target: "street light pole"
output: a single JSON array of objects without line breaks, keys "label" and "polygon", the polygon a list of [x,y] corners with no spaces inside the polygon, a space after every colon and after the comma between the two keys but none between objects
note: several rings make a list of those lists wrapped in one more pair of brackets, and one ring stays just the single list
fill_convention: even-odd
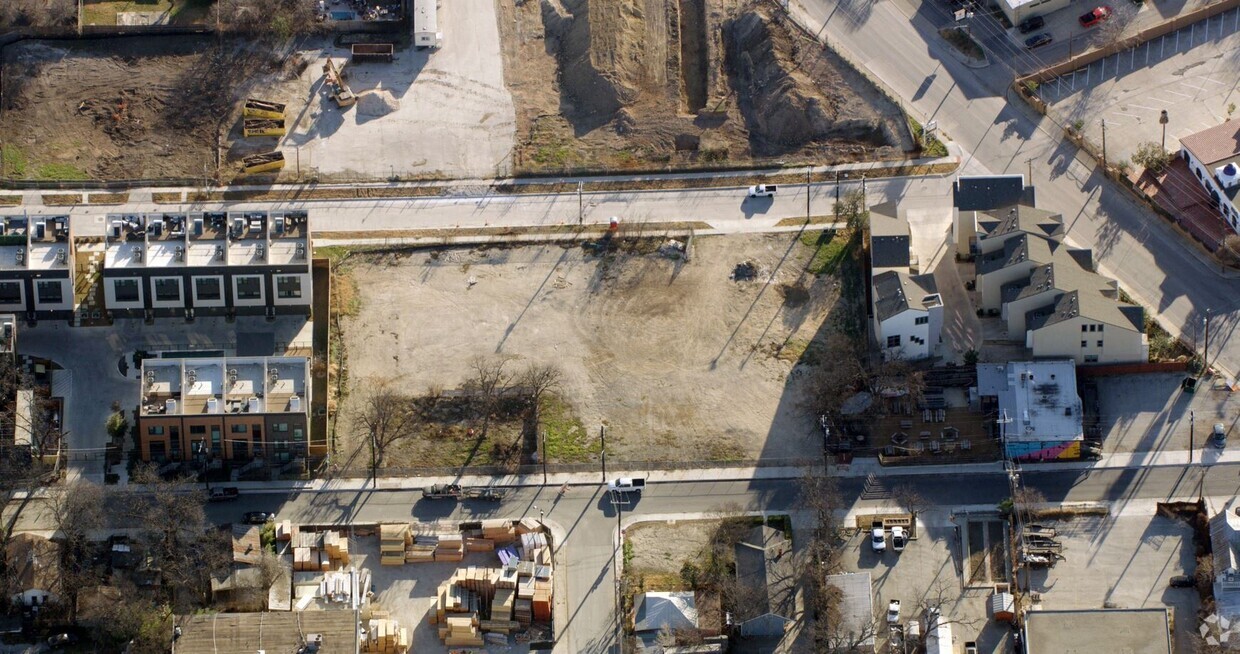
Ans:
[{"label": "street light pole", "polygon": [[1209,328],[1209,321],[1211,310],[1207,308],[1203,319],[1204,327],[1203,359],[1202,364],[1202,373],[1205,374],[1209,367],[1208,360]]},{"label": "street light pole", "polygon": [[1194,451],[1195,447],[1194,442],[1195,420],[1195,411],[1190,409],[1190,438],[1189,461],[1189,465],[1193,464]]},{"label": "street light pole", "polygon": [[1167,110],[1163,109],[1160,113],[1159,123],[1161,124],[1162,128],[1161,148],[1161,152],[1165,152],[1165,146],[1166,126],[1169,121],[1169,116]]},{"label": "street light pole", "polygon": [[547,466],[546,436],[546,435],[545,430],[541,434],[541,441],[542,445],[541,450],[541,456],[543,472],[543,486],[547,485],[548,481]]},{"label": "street light pole", "polygon": [[601,451],[602,473],[602,480],[605,485],[607,483],[606,462],[606,454],[605,425],[600,427]]}]

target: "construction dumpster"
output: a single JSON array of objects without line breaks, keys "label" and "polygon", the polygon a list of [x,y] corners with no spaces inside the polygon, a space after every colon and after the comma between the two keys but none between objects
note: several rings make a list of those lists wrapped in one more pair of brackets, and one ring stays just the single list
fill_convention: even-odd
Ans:
[{"label": "construction dumpster", "polygon": [[285,166],[285,159],[283,153],[279,151],[274,151],[248,156],[243,159],[243,174],[248,175],[279,171]]},{"label": "construction dumpster", "polygon": [[255,99],[247,99],[243,106],[243,118],[258,118],[280,120],[284,118],[286,105],[282,103],[278,103]]},{"label": "construction dumpster", "polygon": [[267,119],[252,119],[246,118],[243,123],[243,133],[245,137],[277,137],[285,135],[285,121],[282,119],[277,120]]},{"label": "construction dumpster", "polygon": [[360,43],[351,45],[351,59],[353,63],[376,62],[390,62],[393,60],[394,50],[393,44],[387,43]]}]

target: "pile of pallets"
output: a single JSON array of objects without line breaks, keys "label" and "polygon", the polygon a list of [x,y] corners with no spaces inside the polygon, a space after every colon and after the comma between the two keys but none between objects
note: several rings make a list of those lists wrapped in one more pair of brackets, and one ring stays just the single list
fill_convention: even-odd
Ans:
[{"label": "pile of pallets", "polygon": [[404,654],[409,648],[409,628],[403,628],[394,620],[386,618],[372,619],[369,622],[365,631],[365,638],[362,644],[362,651],[383,654]]},{"label": "pile of pallets", "polygon": [[382,524],[380,528],[380,564],[385,565],[403,565],[406,561],[406,549],[412,542],[409,524]]}]

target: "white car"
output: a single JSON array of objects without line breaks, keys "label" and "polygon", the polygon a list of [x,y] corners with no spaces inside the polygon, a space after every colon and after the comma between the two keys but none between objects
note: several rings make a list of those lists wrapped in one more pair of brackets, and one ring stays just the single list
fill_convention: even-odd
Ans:
[{"label": "white car", "polygon": [[748,188],[748,197],[752,198],[765,197],[773,197],[777,192],[777,185],[755,185]]},{"label": "white car", "polygon": [[892,541],[893,551],[900,552],[905,549],[907,542],[907,535],[905,529],[900,526],[892,526]]},{"label": "white car", "polygon": [[883,553],[886,549],[886,537],[884,529],[881,526],[872,528],[871,537],[871,546],[873,551],[877,553]]},{"label": "white car", "polygon": [[887,617],[886,617],[888,625],[895,625],[899,623],[900,617],[900,600],[896,599],[890,601],[888,606]]}]

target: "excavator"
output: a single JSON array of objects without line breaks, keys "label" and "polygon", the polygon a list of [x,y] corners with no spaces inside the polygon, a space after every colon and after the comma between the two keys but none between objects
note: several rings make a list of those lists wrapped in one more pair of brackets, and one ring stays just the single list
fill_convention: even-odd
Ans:
[{"label": "excavator", "polygon": [[357,97],[344,80],[343,69],[343,63],[338,69],[329,56],[324,65],[323,69],[327,83],[331,85],[334,89],[330,97],[334,100],[340,109],[345,109],[357,103]]}]

